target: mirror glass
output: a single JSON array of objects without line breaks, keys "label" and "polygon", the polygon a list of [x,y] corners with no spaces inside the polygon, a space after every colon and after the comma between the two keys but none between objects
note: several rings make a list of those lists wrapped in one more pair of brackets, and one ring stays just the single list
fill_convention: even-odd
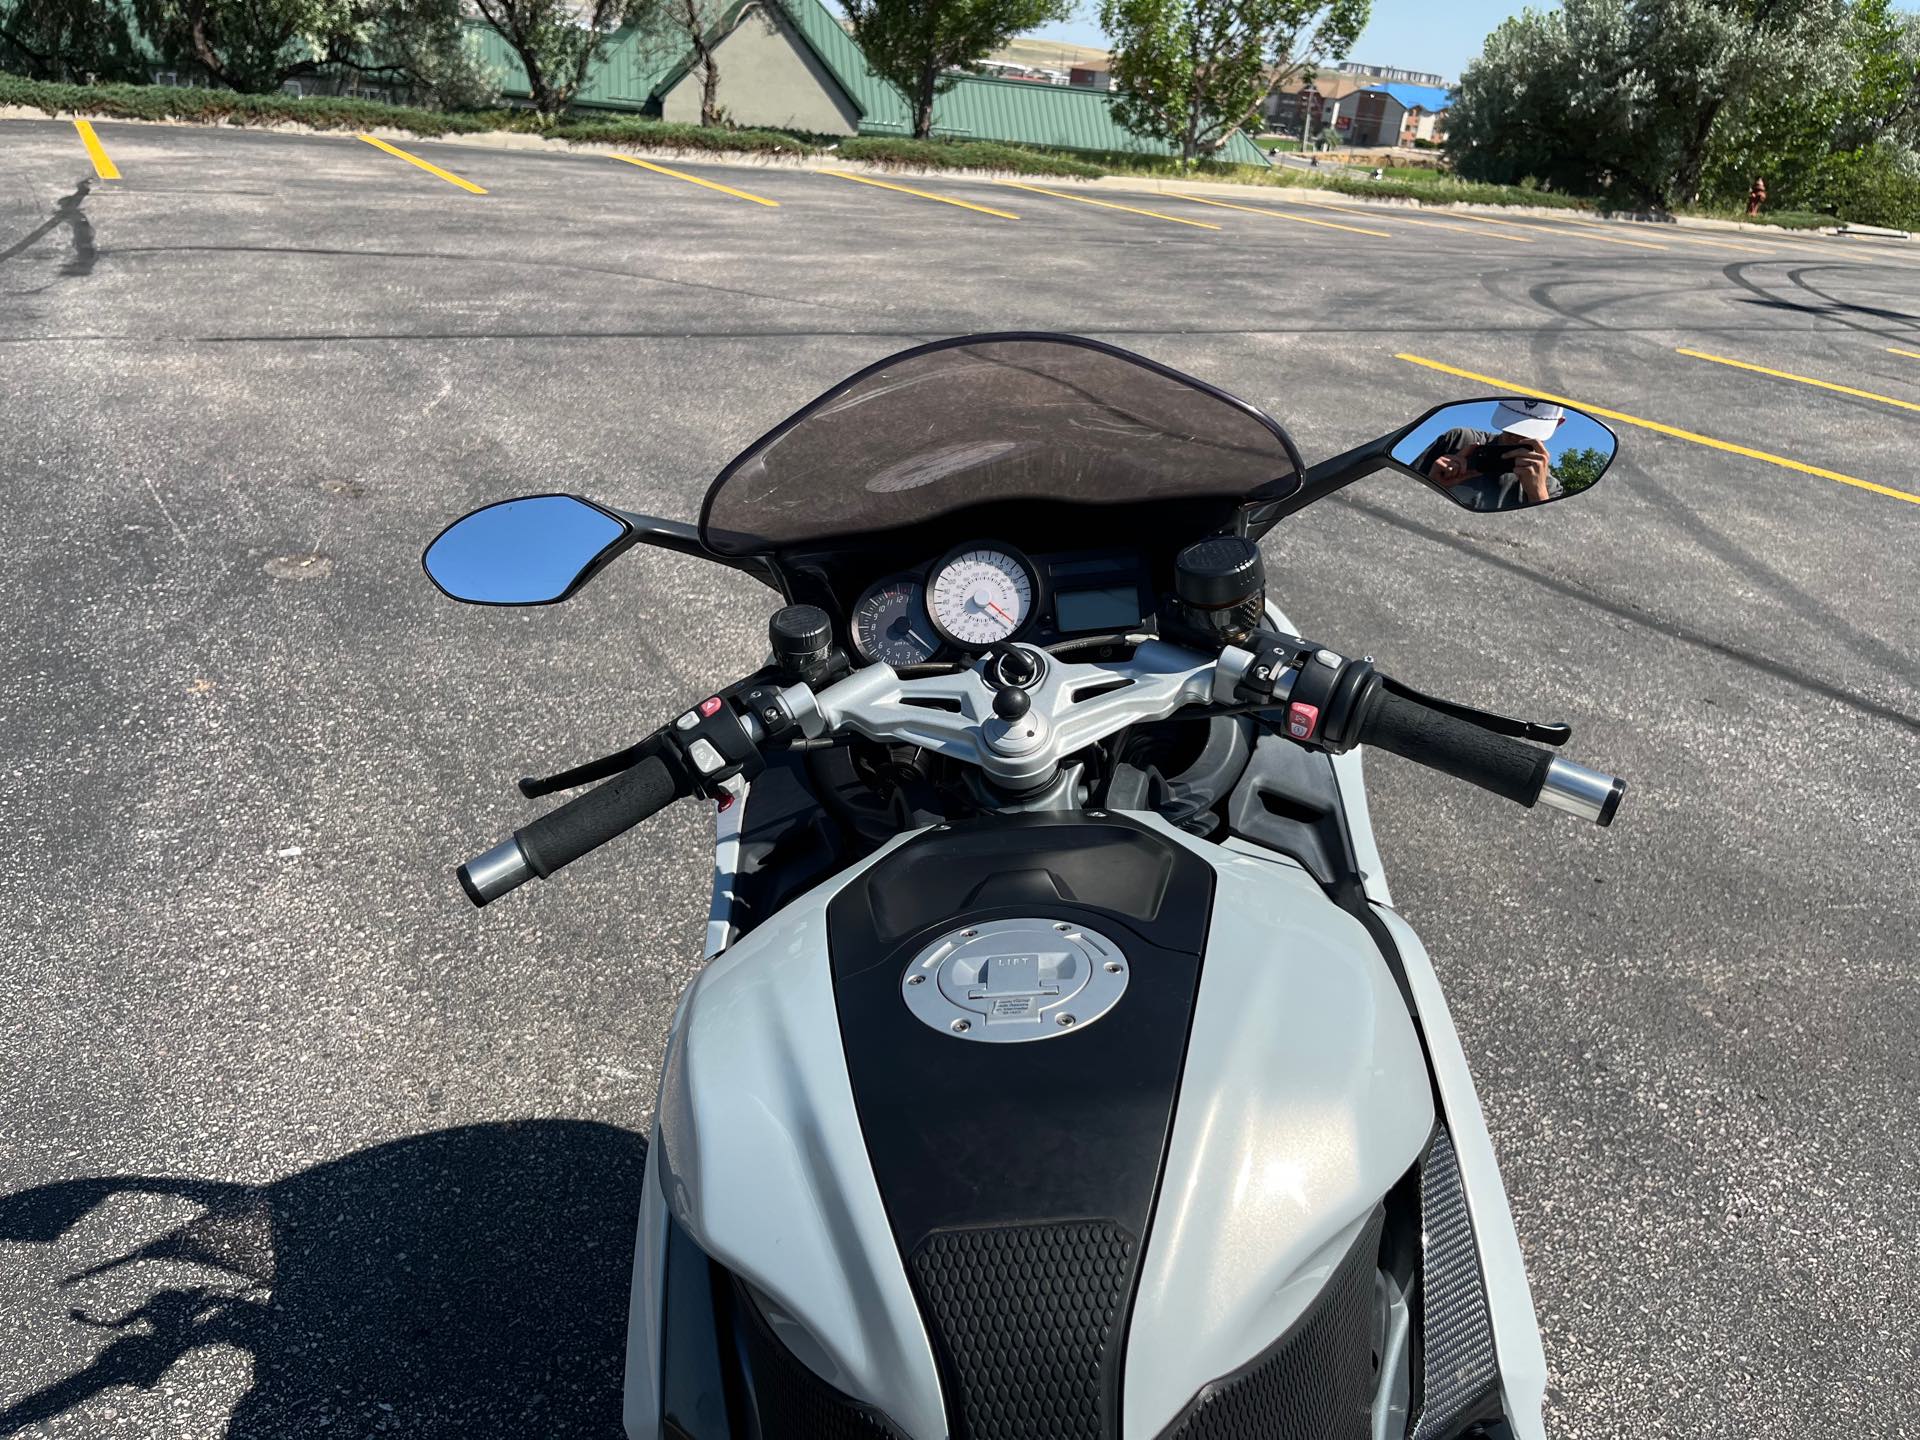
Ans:
[{"label": "mirror glass", "polygon": [[1590,488],[1613,462],[1618,440],[1605,425],[1575,409],[1535,399],[1509,398],[1472,401],[1445,406],[1418,424],[1393,447],[1392,460],[1467,509],[1483,512],[1504,511],[1566,498]]},{"label": "mirror glass", "polygon": [[427,549],[422,561],[430,578],[448,597],[472,603],[500,605],[539,605],[559,600],[631,529],[626,523],[576,496],[544,495],[500,502],[468,514],[450,525]]}]

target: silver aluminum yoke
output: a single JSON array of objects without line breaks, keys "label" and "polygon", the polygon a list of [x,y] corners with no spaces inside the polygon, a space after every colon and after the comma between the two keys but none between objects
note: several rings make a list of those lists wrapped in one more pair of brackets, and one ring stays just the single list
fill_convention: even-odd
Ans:
[{"label": "silver aluminum yoke", "polygon": [[880,742],[911,744],[975,765],[1007,789],[1024,790],[1047,783],[1062,760],[1128,725],[1162,719],[1187,705],[1208,703],[1214,696],[1215,659],[1155,639],[1139,644],[1130,659],[1113,664],[1072,663],[1035,651],[1045,668],[1041,679],[1028,691],[1030,706],[1025,716],[1006,721],[993,712],[995,689],[974,667],[943,675],[903,679],[885,663],[865,667],[817,693],[801,685],[783,692],[783,697],[808,737],[851,731]]}]

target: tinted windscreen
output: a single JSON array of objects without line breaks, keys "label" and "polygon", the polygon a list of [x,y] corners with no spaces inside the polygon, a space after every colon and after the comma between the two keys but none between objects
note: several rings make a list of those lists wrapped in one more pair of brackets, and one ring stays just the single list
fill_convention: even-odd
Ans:
[{"label": "tinted windscreen", "polygon": [[722,554],[765,553],[918,524],[979,504],[1027,498],[1098,506],[1193,497],[1231,500],[1298,474],[1290,448],[1271,421],[1196,382],[1119,351],[1063,338],[960,341],[908,352],[851,381],[755,444],[724,471],[708,495],[701,523],[706,545]]}]

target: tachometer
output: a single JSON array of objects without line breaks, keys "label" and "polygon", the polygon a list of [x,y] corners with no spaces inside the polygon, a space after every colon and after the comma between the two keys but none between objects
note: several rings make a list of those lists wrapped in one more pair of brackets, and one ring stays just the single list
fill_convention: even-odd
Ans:
[{"label": "tachometer", "polygon": [[993,546],[973,545],[952,552],[935,567],[930,580],[928,609],[935,628],[946,639],[970,649],[984,649],[1017,634],[1030,620],[1034,605],[1035,581],[1030,565],[1015,552]]},{"label": "tachometer", "polygon": [[857,602],[852,613],[851,630],[854,647],[866,660],[883,662],[897,668],[925,662],[939,649],[940,640],[928,622],[921,583],[907,577],[874,584]]}]

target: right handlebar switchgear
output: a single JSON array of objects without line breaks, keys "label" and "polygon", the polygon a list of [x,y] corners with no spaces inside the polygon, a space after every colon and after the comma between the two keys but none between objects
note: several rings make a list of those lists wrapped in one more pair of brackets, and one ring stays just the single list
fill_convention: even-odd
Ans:
[{"label": "right handlebar switchgear", "polygon": [[1393,684],[1366,659],[1352,659],[1308,641],[1263,631],[1251,636],[1244,647],[1253,657],[1239,681],[1237,699],[1284,709],[1283,728],[1291,740],[1336,754],[1360,745],[1372,745],[1473,784],[1528,808],[1542,803],[1603,826],[1610,824],[1625,792],[1625,781],[1559,758],[1547,750],[1474,722],[1462,713],[1466,707],[1436,704]]}]

